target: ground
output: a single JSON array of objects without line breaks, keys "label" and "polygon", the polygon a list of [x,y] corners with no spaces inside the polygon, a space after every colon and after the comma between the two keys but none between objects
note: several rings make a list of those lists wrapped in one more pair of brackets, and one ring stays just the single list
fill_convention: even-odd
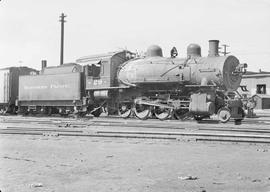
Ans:
[{"label": "ground", "polygon": [[17,192],[46,191],[52,192],[95,191],[105,192],[110,191],[158,191],[162,192],[167,191],[237,191],[270,191],[270,168],[269,164],[270,154],[270,145],[219,143],[204,143],[158,140],[107,138],[36,136],[18,135],[0,135],[0,188],[2,192]]}]

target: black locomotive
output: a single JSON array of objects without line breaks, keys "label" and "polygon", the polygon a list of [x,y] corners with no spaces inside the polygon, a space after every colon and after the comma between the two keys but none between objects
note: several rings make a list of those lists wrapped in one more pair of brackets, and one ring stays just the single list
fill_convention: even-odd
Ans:
[{"label": "black locomotive", "polygon": [[234,56],[219,56],[218,51],[218,40],[209,40],[209,55],[206,57],[201,57],[201,47],[196,44],[190,44],[187,49],[187,56],[184,58],[176,58],[175,49],[171,57],[163,57],[162,50],[160,47],[155,45],[148,48],[145,57],[135,57],[134,54],[126,50],[100,55],[89,56],[80,58],[74,63],[65,64],[54,67],[47,67],[44,65],[39,75],[21,76],[19,80],[19,87],[18,102],[19,112],[24,113],[32,112],[49,114],[54,113],[64,114],[62,115],[73,113],[81,115],[91,114],[98,117],[103,111],[110,115],[117,113],[124,118],[128,118],[133,114],[140,119],[146,119],[154,116],[161,120],[167,119],[172,117],[180,118],[187,113],[198,120],[217,114],[220,121],[225,122],[232,118],[238,121],[244,118],[244,113],[241,100],[237,96],[236,90],[239,86],[247,64],[240,64],[238,59]]}]

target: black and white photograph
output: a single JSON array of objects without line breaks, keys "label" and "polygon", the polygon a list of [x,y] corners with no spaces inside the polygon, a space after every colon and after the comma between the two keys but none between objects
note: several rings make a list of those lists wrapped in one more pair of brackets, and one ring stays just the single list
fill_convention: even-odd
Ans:
[{"label": "black and white photograph", "polygon": [[0,0],[0,192],[270,192],[270,0],[70,0]]}]

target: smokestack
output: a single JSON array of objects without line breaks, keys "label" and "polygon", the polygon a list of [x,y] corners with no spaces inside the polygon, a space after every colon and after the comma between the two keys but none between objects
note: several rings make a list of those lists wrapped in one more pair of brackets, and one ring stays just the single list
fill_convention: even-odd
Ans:
[{"label": "smokestack", "polygon": [[210,57],[214,57],[219,56],[219,40],[209,40],[209,52],[208,56]]},{"label": "smokestack", "polygon": [[41,70],[42,70],[47,67],[47,60],[42,60],[41,63]]}]

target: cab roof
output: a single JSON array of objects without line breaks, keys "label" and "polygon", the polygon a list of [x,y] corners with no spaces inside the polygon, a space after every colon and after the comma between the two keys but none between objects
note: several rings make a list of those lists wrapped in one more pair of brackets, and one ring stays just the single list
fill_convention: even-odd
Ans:
[{"label": "cab roof", "polygon": [[127,50],[122,50],[124,51],[107,52],[109,53],[99,54],[91,55],[78,58],[76,61],[76,63],[82,64],[97,63],[101,61],[102,60],[107,60],[112,58],[116,56],[120,56],[118,55],[122,53],[131,54],[133,53]]}]

